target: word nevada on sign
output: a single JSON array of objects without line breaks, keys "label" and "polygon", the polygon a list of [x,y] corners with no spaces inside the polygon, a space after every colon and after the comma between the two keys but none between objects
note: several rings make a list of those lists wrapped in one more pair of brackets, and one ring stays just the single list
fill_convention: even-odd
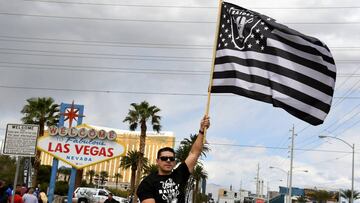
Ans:
[{"label": "word nevada on sign", "polygon": [[98,131],[94,129],[78,128],[73,127],[71,128],[50,126],[48,130],[48,135],[39,138],[37,146],[38,149],[45,152],[62,161],[78,169],[79,169],[111,159],[121,156],[124,152],[124,146],[116,141],[116,133],[112,131],[107,132],[103,130]]}]

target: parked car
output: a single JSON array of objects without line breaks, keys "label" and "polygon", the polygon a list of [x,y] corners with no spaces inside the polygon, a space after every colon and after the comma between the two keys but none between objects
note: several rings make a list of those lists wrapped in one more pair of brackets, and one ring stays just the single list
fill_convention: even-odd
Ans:
[{"label": "parked car", "polygon": [[[84,187],[78,187],[74,192],[73,198],[73,202],[80,203],[104,203],[104,202],[108,197],[109,191],[105,189],[94,188]],[[125,198],[113,195],[113,198],[121,203],[128,203],[128,200]]]}]

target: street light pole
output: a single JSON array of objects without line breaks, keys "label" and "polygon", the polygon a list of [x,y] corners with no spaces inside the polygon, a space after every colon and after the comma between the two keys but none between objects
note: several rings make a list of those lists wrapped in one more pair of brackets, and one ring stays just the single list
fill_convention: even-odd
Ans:
[{"label": "street light pole", "polygon": [[292,133],[291,142],[290,157],[290,161],[289,178],[289,186],[288,190],[289,192],[288,203],[292,203],[292,197],[291,199],[292,193],[292,180],[293,164],[294,148],[294,141],[295,133],[294,124],[291,131]]},{"label": "street light pole", "polygon": [[351,193],[351,202],[349,203],[353,203],[354,197],[353,198],[354,193],[353,195],[354,191],[354,160],[355,148],[355,144],[353,144],[352,149],[352,178]]},{"label": "street light pole", "polygon": [[[273,169],[274,169],[274,168],[279,170],[285,173],[286,175],[286,185],[287,183],[286,187],[288,188],[289,184],[288,179],[289,181],[289,175],[288,171],[285,171],[285,170],[278,167],[271,166],[268,168]],[[285,203],[287,203],[288,200],[286,196],[285,199]],[[289,195],[289,191],[287,188],[287,195]]]},{"label": "street light pole", "polygon": [[331,138],[336,139],[341,141],[347,145],[351,148],[352,148],[352,170],[351,187],[351,197],[349,203],[353,203],[354,187],[354,160],[355,148],[355,144],[350,144],[344,140],[337,137],[332,136],[328,136],[320,135],[319,138]]}]

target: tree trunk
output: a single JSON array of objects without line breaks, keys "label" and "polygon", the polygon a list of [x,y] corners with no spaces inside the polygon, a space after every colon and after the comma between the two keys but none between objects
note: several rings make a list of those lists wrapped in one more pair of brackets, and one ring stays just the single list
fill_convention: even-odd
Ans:
[{"label": "tree trunk", "polygon": [[142,121],[141,124],[141,130],[140,141],[139,152],[140,154],[138,162],[137,171],[135,186],[134,201],[136,202],[138,197],[137,196],[137,189],[139,185],[141,177],[142,177],[143,160],[145,148],[146,134],[146,125],[145,121]]},{"label": "tree trunk", "polygon": [[195,187],[193,191],[193,203],[196,203],[197,193],[198,195],[198,190],[199,180],[195,180]]},{"label": "tree trunk", "polygon": [[36,152],[33,168],[32,184],[33,189],[34,188],[38,187],[37,186],[37,175],[39,170],[40,164],[40,157],[41,153],[38,149]]},{"label": "tree trunk", "polygon": [[[41,153],[41,151],[37,150],[36,149],[36,153],[34,163],[33,170],[32,183],[32,187],[36,188],[37,186],[37,178],[40,165],[41,161],[40,157]],[[39,124],[39,134],[38,138],[43,136],[44,134],[44,127],[45,123],[42,121],[40,121]]]},{"label": "tree trunk", "polygon": [[134,196],[135,190],[135,183],[136,173],[136,169],[131,169],[131,179],[130,186],[131,192],[130,190],[132,196],[133,194]]},{"label": "tree trunk", "polygon": [[78,169],[76,174],[75,183],[75,187],[74,187],[75,189],[80,186],[82,181],[83,175],[83,169]]}]

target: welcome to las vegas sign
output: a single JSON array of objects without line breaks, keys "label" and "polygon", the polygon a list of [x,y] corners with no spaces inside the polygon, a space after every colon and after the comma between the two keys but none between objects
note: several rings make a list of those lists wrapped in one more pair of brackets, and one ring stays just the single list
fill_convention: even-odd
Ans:
[{"label": "welcome to las vegas sign", "polygon": [[71,128],[51,126],[48,130],[49,135],[39,138],[37,148],[42,151],[49,154],[58,159],[78,169],[80,169],[95,164],[121,156],[124,154],[125,149],[123,144],[116,140],[116,133],[112,131],[107,132],[103,130],[99,130],[73,127]]}]

